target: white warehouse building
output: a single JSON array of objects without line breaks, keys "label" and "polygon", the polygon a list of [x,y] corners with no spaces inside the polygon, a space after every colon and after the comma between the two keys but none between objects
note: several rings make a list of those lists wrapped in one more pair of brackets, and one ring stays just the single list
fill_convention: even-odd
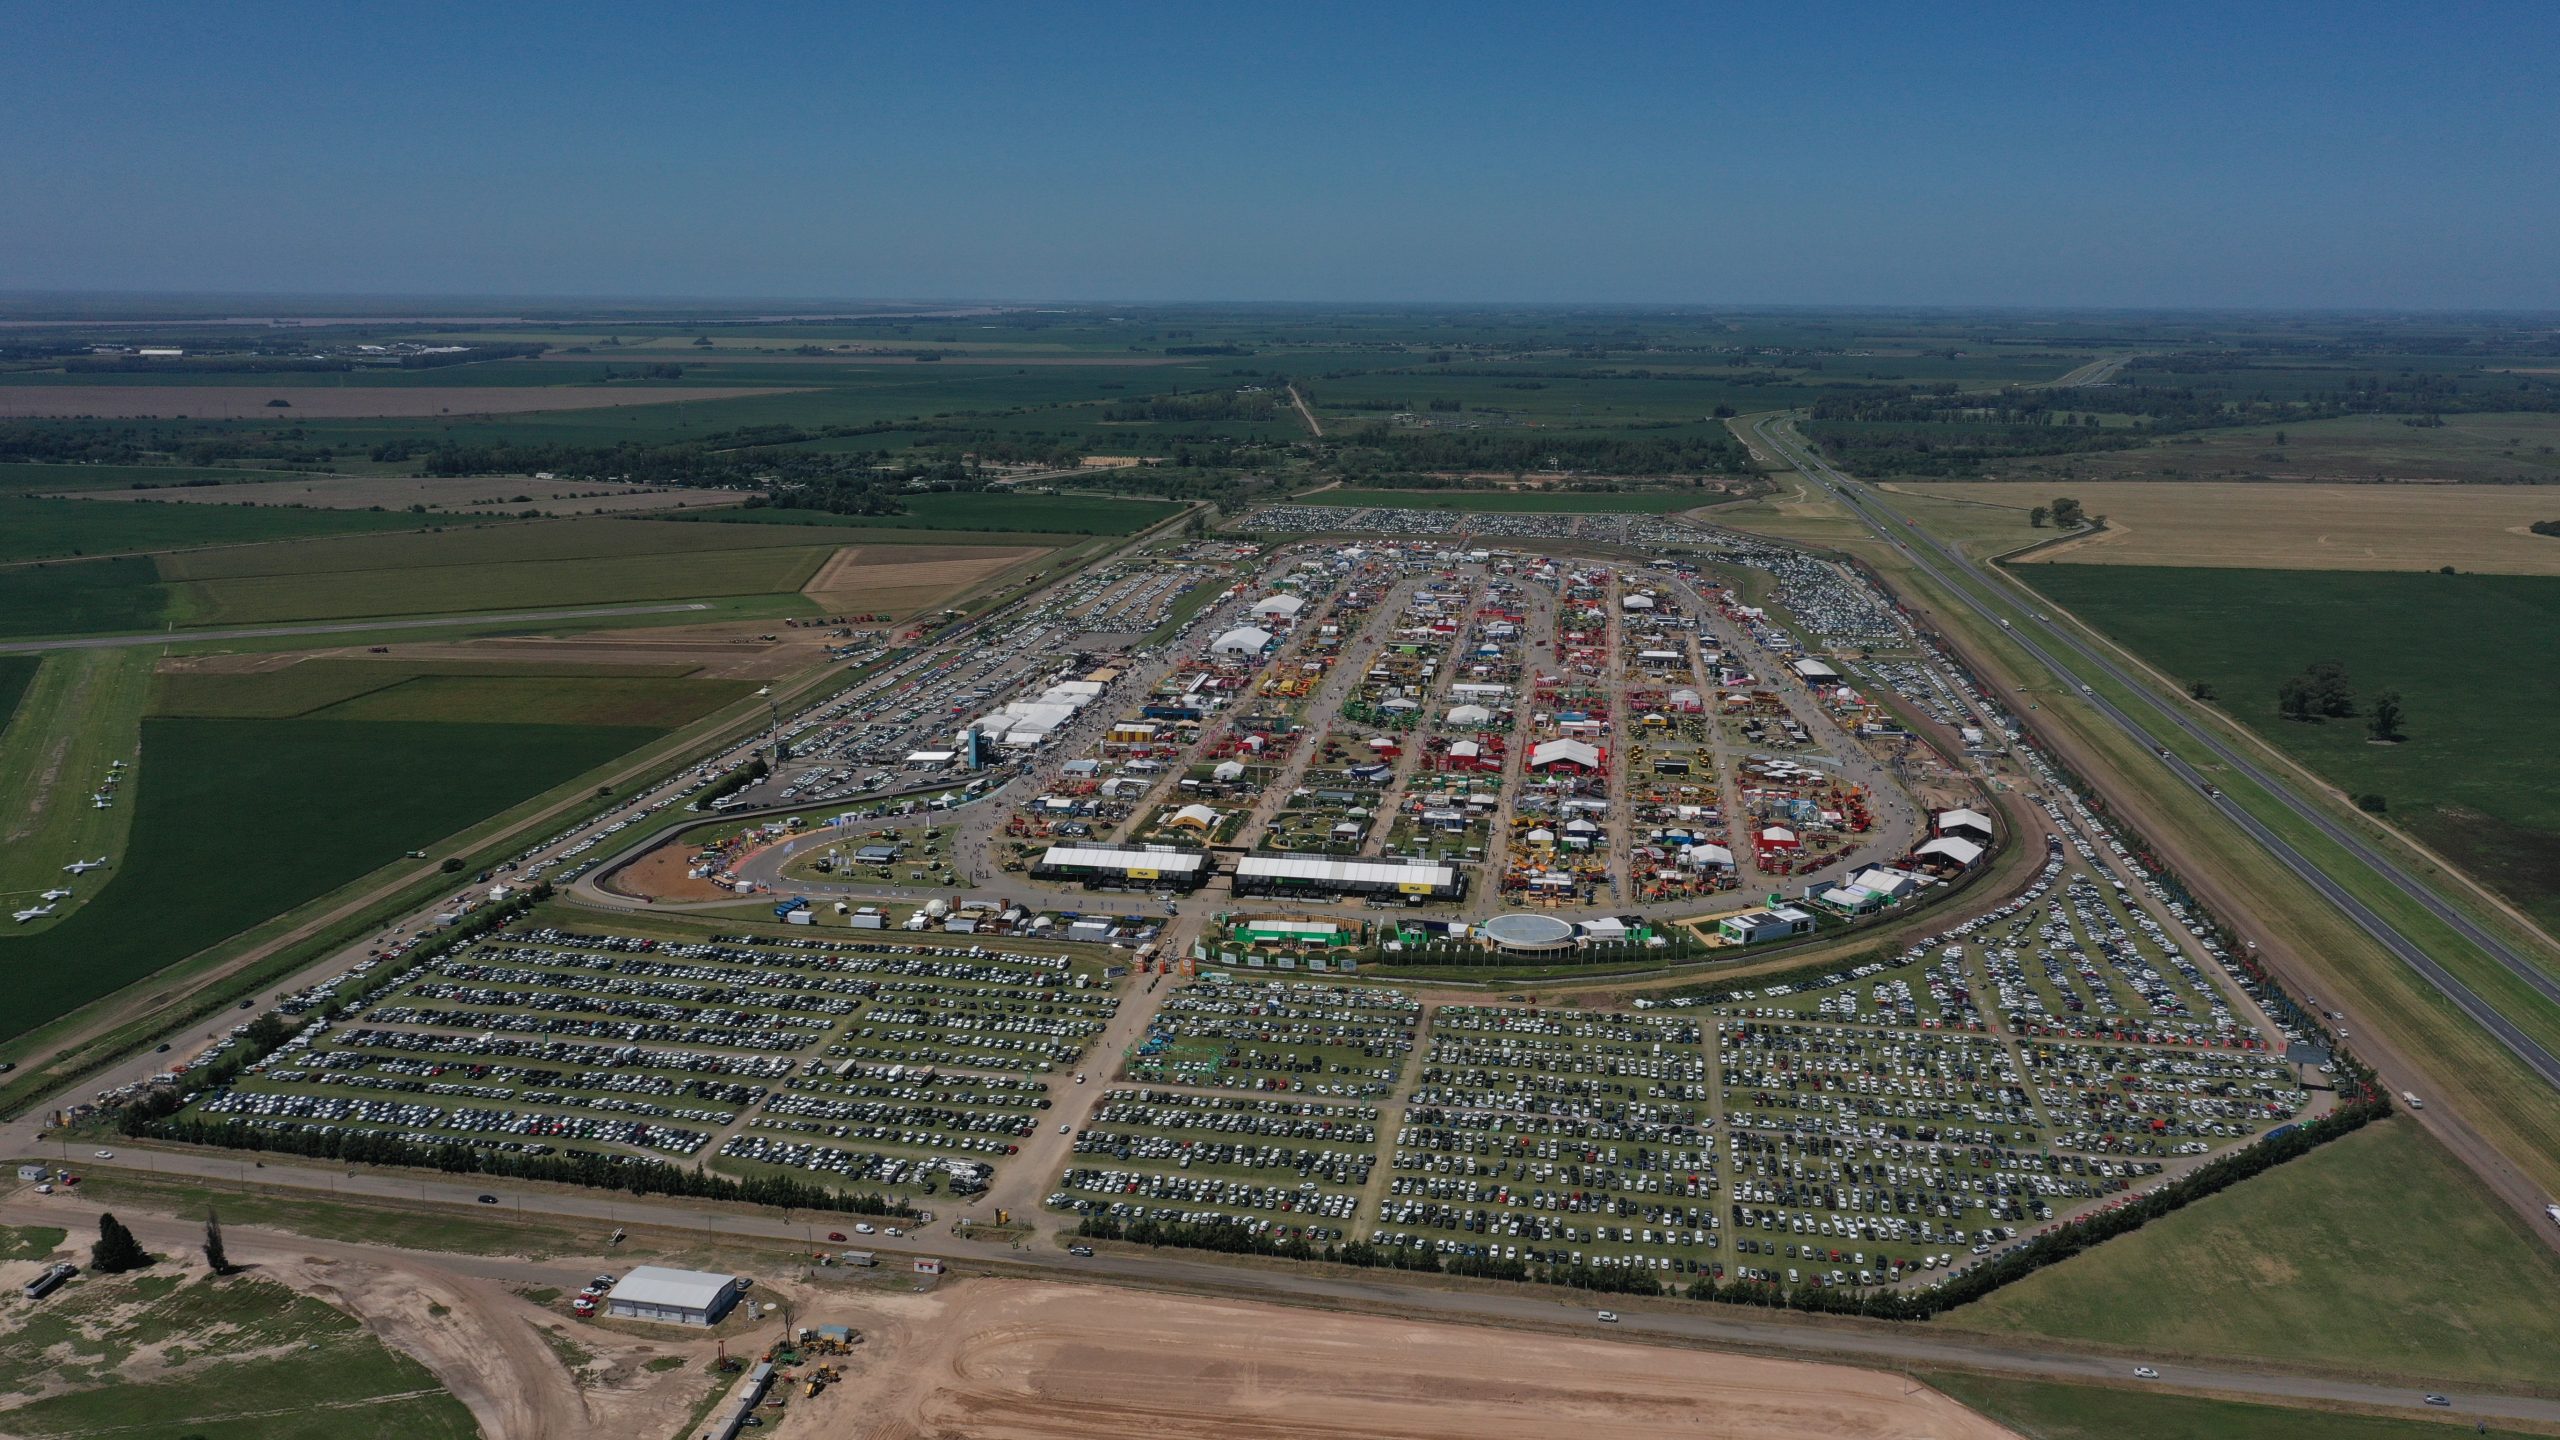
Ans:
[{"label": "white warehouse building", "polygon": [[621,1279],[607,1295],[606,1312],[610,1316],[705,1327],[717,1323],[736,1304],[743,1287],[736,1276],[655,1266],[640,1266]]}]

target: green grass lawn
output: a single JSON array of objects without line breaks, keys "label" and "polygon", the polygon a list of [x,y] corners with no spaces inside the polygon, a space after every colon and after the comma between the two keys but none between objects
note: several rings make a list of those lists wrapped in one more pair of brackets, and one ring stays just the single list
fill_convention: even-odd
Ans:
[{"label": "green grass lawn", "polygon": [[50,1227],[0,1227],[0,1260],[42,1260],[61,1248],[68,1234],[63,1229]]},{"label": "green grass lawn", "polygon": [[2413,1122],[2399,1118],[2373,1126],[1946,1314],[1940,1323],[1964,1329],[2098,1342],[2142,1352],[2307,1364],[2402,1377],[2413,1383],[2547,1383],[2560,1372],[2560,1257],[2536,1242]]},{"label": "green grass lawn", "polygon": [[[2299,1440],[2445,1440],[2474,1431],[2439,1421],[2345,1414],[2128,1389],[1997,1378],[1953,1372],[1923,1372],[1915,1377],[2031,1440]],[[2495,1427],[2483,1433],[2508,1436],[2526,1433]]]},{"label": "green grass lawn", "polygon": [[980,493],[928,493],[900,497],[905,513],[879,516],[845,515],[818,510],[762,508],[722,512],[719,522],[705,522],[677,516],[685,523],[753,524],[1060,534],[1127,535],[1170,517],[1182,508],[1179,502],[1084,495],[1048,495],[991,491]]},{"label": "green grass lawn", "polygon": [[[2560,673],[2560,577],[2227,570],[2044,564],[2019,572],[2037,588],[2114,636],[2177,681],[2211,683],[2220,707],[2351,794],[2380,793],[2394,819],[2550,923],[2560,922],[2560,746],[2553,745],[2548,676]],[[2404,744],[2373,745],[2361,717],[2303,724],[2279,717],[2278,685],[2314,662],[2342,661],[2360,701],[2397,690],[2407,712]]]},{"label": "green grass lawn", "polygon": [[1300,497],[1290,503],[1361,507],[1373,506],[1480,513],[1527,514],[1626,513],[1662,514],[1691,508],[1723,498],[1721,492],[1689,488],[1616,492],[1345,489],[1322,491]]},{"label": "green grass lawn", "polygon": [[154,503],[15,497],[0,500],[0,562],[244,543],[353,532],[418,529],[422,520],[414,515],[356,509],[312,509],[185,502]]},{"label": "green grass lawn", "polygon": [[81,910],[36,935],[0,937],[0,972],[11,976],[11,1003],[0,1015],[0,1034],[17,1035],[552,787],[661,734],[655,727],[167,718],[143,722],[141,780],[127,788],[135,807],[131,842],[104,890]]},{"label": "green grass lawn", "polygon": [[[254,1273],[216,1278],[158,1268],[132,1276],[84,1276],[40,1307],[21,1309],[0,1336],[0,1390],[22,1393],[39,1385],[60,1391],[0,1413],[0,1429],[30,1437],[116,1432],[155,1436],[201,1435],[210,1440],[337,1440],[352,1434],[398,1434],[410,1440],[467,1440],[479,1433],[467,1410],[421,1364],[384,1346],[351,1316]],[[133,1367],[145,1355],[156,1363],[138,1375]]]}]

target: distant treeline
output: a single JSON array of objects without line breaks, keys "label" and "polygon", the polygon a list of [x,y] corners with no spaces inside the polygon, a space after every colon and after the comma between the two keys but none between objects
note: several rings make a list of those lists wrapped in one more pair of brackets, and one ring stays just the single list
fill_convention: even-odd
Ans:
[{"label": "distant treeline", "polygon": [[[2179,354],[2133,357],[2118,382],[2100,387],[2044,390],[2013,387],[1990,393],[1964,393],[1948,382],[1909,392],[1829,395],[1812,404],[1806,434],[1845,469],[1879,475],[1957,476],[1975,474],[1998,461],[2128,448],[2152,436],[2235,426],[2310,421],[2360,415],[2397,415],[2424,426],[2442,414],[2560,410],[2560,384],[2551,377],[2466,369],[2329,370],[2260,354]],[[2101,428],[2101,414],[2132,417],[2133,427]]]}]

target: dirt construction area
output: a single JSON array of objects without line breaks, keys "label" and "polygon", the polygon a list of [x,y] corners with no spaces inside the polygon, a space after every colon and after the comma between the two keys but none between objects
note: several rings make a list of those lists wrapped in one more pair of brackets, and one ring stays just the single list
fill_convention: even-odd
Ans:
[{"label": "dirt construction area", "polygon": [[793,1398],[787,1432],[871,1440],[1072,1440],[1129,1437],[1478,1437],[1541,1440],[1560,1434],[1757,1437],[2008,1437],[2011,1432],[1897,1376],[1832,1366],[1448,1325],[1019,1281],[973,1280],[924,1296],[887,1296],[841,1313],[821,1299],[804,1311],[804,1323],[850,1322],[866,1334],[840,1385],[813,1399]]},{"label": "dirt construction area", "polygon": [[326,419],[511,414],[761,397],[795,392],[785,388],[556,386],[435,387],[422,386],[276,387],[218,385],[0,385],[0,419],[51,418]]},{"label": "dirt construction area", "polygon": [[[2074,481],[2052,488],[2000,482],[1888,486],[1898,492],[2014,507],[2021,512],[2063,493],[2078,499],[2089,514],[2107,517],[2107,529],[2024,556],[2022,562],[2231,568],[2417,571],[2452,565],[2464,571],[2560,576],[2560,539],[2530,533],[2531,523],[2560,517],[2560,508],[2537,487],[2404,484],[2328,484]],[[2037,534],[2022,523],[2020,544]]]}]

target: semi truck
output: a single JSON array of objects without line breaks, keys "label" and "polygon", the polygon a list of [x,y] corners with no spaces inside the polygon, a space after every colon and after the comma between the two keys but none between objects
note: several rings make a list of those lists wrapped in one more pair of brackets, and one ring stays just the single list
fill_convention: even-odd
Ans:
[{"label": "semi truck", "polygon": [[76,1265],[65,1262],[53,1264],[23,1288],[26,1299],[35,1300],[43,1298],[59,1288],[78,1273]]}]

